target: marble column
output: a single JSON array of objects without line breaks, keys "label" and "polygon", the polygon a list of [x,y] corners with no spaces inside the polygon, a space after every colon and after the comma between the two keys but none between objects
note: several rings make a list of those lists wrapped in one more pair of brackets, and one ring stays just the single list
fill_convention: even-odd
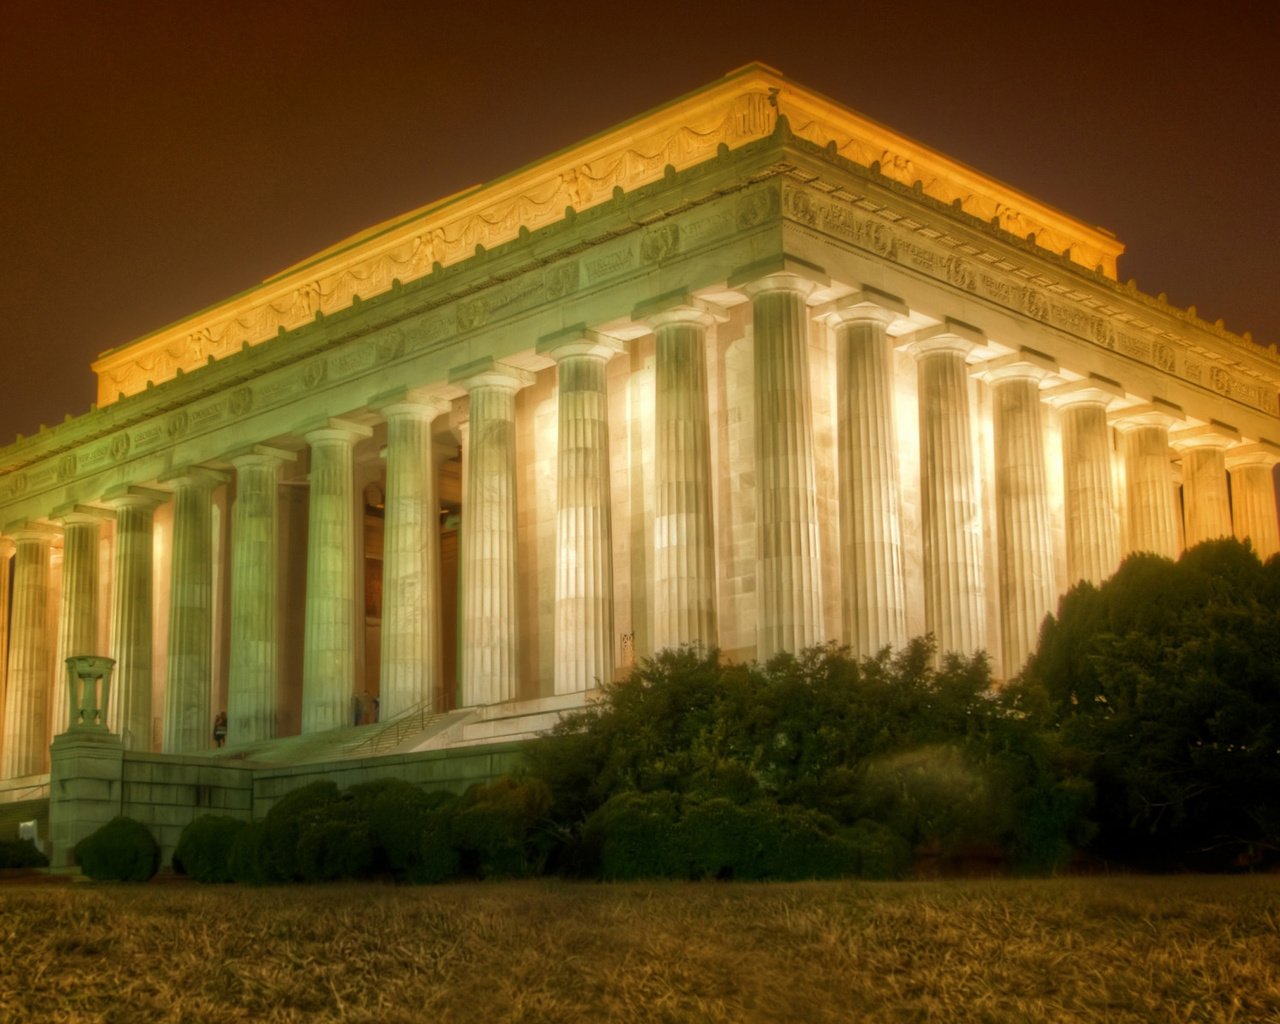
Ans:
[{"label": "marble column", "polygon": [[900,517],[900,502],[892,389],[893,349],[885,329],[907,314],[907,308],[895,298],[868,288],[840,300],[826,319],[836,332],[838,414],[839,502],[844,640],[857,657],[872,657],[887,646],[898,648],[907,641]]},{"label": "marble column", "polygon": [[918,332],[909,349],[917,361],[921,459],[921,484],[926,626],[935,638],[939,655],[954,651],[967,656],[986,646],[980,511],[977,499],[968,376],[966,357],[975,348],[985,344],[985,338],[973,328],[949,320],[945,325]]},{"label": "marble column", "polygon": [[309,508],[303,666],[302,733],[307,734],[352,724],[352,700],[356,687],[355,634],[358,618],[363,616],[363,601],[357,602],[356,526],[353,455],[355,442],[373,433],[369,427],[334,419],[329,425],[304,435],[310,447]]},{"label": "marble column", "polygon": [[[3,716],[4,700],[8,670],[8,659],[10,644],[11,610],[10,595],[12,579],[11,572],[15,549],[12,539],[6,536],[0,536],[0,716]],[[0,717],[0,743],[3,743],[3,717]]]},{"label": "marble column", "polygon": [[557,472],[557,554],[554,617],[554,686],[556,694],[582,691],[612,682],[615,657],[608,402],[606,370],[608,360],[624,348],[621,342],[577,326],[539,339],[537,351],[556,360],[558,397]]},{"label": "marble column", "polygon": [[1119,522],[1116,510],[1111,467],[1111,434],[1107,419],[1108,406],[1123,396],[1123,390],[1109,382],[1086,379],[1066,383],[1046,390],[1043,394],[1059,411],[1062,445],[1068,585],[1084,580],[1098,585],[1115,572],[1120,560]]},{"label": "marble column", "polygon": [[59,513],[56,517],[63,530],[63,561],[61,597],[59,603],[57,654],[55,658],[51,716],[53,735],[67,731],[71,723],[70,692],[65,680],[65,662],[69,656],[98,655],[99,595],[99,552],[101,521],[108,513],[94,508],[79,506]]},{"label": "marble column", "polygon": [[224,475],[197,467],[165,482],[174,488],[174,503],[164,735],[163,748],[166,753],[196,753],[208,749],[211,741],[211,712],[213,661],[213,576],[212,497],[214,489],[225,480]]},{"label": "marble column", "polygon": [[387,426],[381,653],[380,712],[384,720],[426,701],[438,710],[441,681],[441,630],[438,480],[432,444],[432,421],[449,410],[448,402],[435,398],[403,399],[382,407]]},{"label": "marble column", "polygon": [[114,567],[112,585],[111,657],[116,661],[112,683],[119,710],[115,718],[125,750],[151,751],[153,747],[152,691],[153,593],[153,510],[169,498],[169,494],[138,487],[129,487],[106,498],[116,514]]},{"label": "marble column", "polygon": [[636,312],[655,333],[654,483],[653,506],[653,647],[654,651],[696,643],[710,650],[718,645],[716,575],[706,351],[708,327],[728,318],[719,308],[682,293],[672,298],[655,300]]},{"label": "marble column", "polygon": [[1225,454],[1228,447],[1239,442],[1239,434],[1232,428],[1213,423],[1206,426],[1178,431],[1170,435],[1170,445],[1182,455],[1183,511],[1185,546],[1190,547],[1207,540],[1229,537],[1233,535],[1230,497],[1228,487]]},{"label": "marble column", "polygon": [[450,378],[469,393],[469,422],[464,453],[465,489],[461,520],[461,666],[460,705],[477,706],[512,700],[518,696],[517,563],[515,393],[532,382],[532,374],[490,359],[483,359],[455,370]]},{"label": "marble column", "polygon": [[757,571],[757,656],[764,661],[782,651],[795,652],[826,640],[824,623],[808,351],[809,316],[806,301],[817,285],[811,280],[793,273],[775,273],[747,283],[744,290],[752,299],[756,447]]},{"label": "marble column", "polygon": [[230,627],[227,708],[229,745],[238,745],[276,737],[278,679],[280,652],[278,592],[279,554],[279,486],[282,465],[297,458],[293,452],[259,446],[230,459],[236,474],[231,519]]},{"label": "marble column", "polygon": [[1128,514],[1128,552],[1149,552],[1175,559],[1180,555],[1179,518],[1169,443],[1169,428],[1183,419],[1174,407],[1163,408],[1150,404],[1129,408],[1113,414],[1113,423],[1120,436],[1125,467]]},{"label": "marble column", "polygon": [[49,634],[50,568],[51,544],[57,533],[55,529],[32,524],[8,531],[16,550],[13,574],[12,612],[3,726],[3,752],[0,758],[0,777],[13,778],[48,772],[48,749],[50,732],[48,719],[50,688],[53,681],[52,646]]},{"label": "marble column", "polygon": [[1234,533],[1237,538],[1249,541],[1260,559],[1265,560],[1280,552],[1280,524],[1278,520],[1274,468],[1280,460],[1280,446],[1267,442],[1255,442],[1228,449],[1225,462],[1230,474]]},{"label": "marble column", "polygon": [[993,439],[995,459],[999,598],[1001,621],[1001,653],[1003,676],[1008,679],[1019,672],[1038,643],[1040,624],[1054,608],[1053,550],[1049,518],[1040,389],[1043,381],[1058,371],[1053,361],[1029,352],[1018,352],[986,363],[981,375],[991,384],[993,403]]}]

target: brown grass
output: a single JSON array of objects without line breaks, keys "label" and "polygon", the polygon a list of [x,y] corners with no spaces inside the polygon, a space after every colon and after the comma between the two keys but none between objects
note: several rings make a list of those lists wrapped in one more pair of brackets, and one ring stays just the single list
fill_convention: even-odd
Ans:
[{"label": "brown grass", "polygon": [[256,1021],[696,1022],[783,1021],[1108,1022],[1280,1022],[1280,878],[1178,877],[1020,881],[745,885],[509,883],[410,888],[370,885],[257,890],[232,887],[86,885],[0,888],[0,1021],[215,1022]]}]

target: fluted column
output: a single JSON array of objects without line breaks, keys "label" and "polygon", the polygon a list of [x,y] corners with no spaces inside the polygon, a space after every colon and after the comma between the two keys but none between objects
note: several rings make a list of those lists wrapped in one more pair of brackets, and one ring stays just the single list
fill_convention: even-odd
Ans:
[{"label": "fluted column", "polygon": [[718,642],[714,523],[712,505],[706,338],[709,326],[727,318],[722,309],[681,292],[646,303],[634,313],[655,332],[654,473],[653,516],[653,649],[658,650],[694,643],[713,649]]},{"label": "fluted column", "polygon": [[234,745],[274,738],[276,731],[280,646],[278,600],[279,546],[278,493],[282,464],[297,457],[291,452],[261,446],[231,459],[236,474],[231,519],[231,610],[227,701],[228,743]]},{"label": "fluted column", "polygon": [[366,426],[334,420],[327,426],[304,435],[310,447],[309,516],[304,637],[302,733],[311,733],[350,724],[351,700],[355,691],[355,632],[357,620],[356,531],[353,455],[355,441],[373,432]]},{"label": "fluted column", "polygon": [[125,750],[151,751],[152,743],[153,541],[153,514],[156,507],[168,498],[169,494],[138,487],[131,487],[107,498],[116,513],[115,548],[112,594],[111,656],[116,660],[111,690],[117,695],[119,711],[116,720]]},{"label": "fluted column", "polygon": [[426,398],[397,401],[380,409],[387,422],[380,708],[385,719],[427,700],[439,707],[438,692],[441,682],[441,630],[438,485],[432,445],[432,421],[450,408],[444,400]]},{"label": "fluted column", "polygon": [[869,288],[842,299],[826,319],[836,332],[837,365],[839,485],[842,597],[845,641],[859,657],[873,656],[887,646],[900,647],[907,639],[899,506],[900,502],[892,389],[893,350],[885,329],[908,312],[899,300]]},{"label": "fluted column", "polygon": [[1280,552],[1280,525],[1278,519],[1274,472],[1274,467],[1280,460],[1280,446],[1265,442],[1257,442],[1228,449],[1225,463],[1230,473],[1234,532],[1237,538],[1249,541],[1260,559],[1265,560]]},{"label": "fluted column", "polygon": [[516,594],[517,556],[515,414],[515,392],[533,381],[530,373],[487,359],[456,370],[451,379],[468,390],[470,416],[464,465],[466,476],[465,504],[462,509],[461,698],[462,706],[477,706],[515,699],[518,694],[518,640]]},{"label": "fluted column", "polygon": [[14,568],[9,660],[4,706],[3,755],[0,759],[0,775],[10,779],[48,771],[49,724],[47,718],[49,706],[49,688],[52,682],[51,643],[48,627],[50,548],[57,531],[51,528],[31,525],[8,531],[16,547]]},{"label": "fluted column", "polygon": [[165,707],[164,752],[169,753],[192,753],[208,749],[211,733],[213,603],[212,490],[224,480],[221,474],[201,469],[193,469],[167,482],[175,489]]},{"label": "fluted column", "polygon": [[1178,431],[1170,435],[1170,444],[1182,454],[1183,511],[1185,546],[1190,547],[1207,540],[1233,536],[1231,506],[1224,455],[1228,447],[1239,442],[1239,434],[1232,428],[1214,423],[1207,426]]},{"label": "fluted column", "polygon": [[1152,552],[1175,560],[1180,553],[1179,519],[1169,444],[1169,428],[1182,419],[1176,410],[1144,405],[1113,413],[1113,422],[1120,435],[1125,466],[1128,513],[1128,552]]},{"label": "fluted column", "polygon": [[744,289],[752,300],[754,344],[756,459],[758,655],[763,661],[782,651],[794,652],[825,640],[808,356],[809,313],[805,302],[816,286],[814,282],[792,273],[775,273],[748,283]]},{"label": "fluted column", "polygon": [[921,482],[926,625],[935,638],[939,655],[954,651],[967,655],[985,646],[985,623],[981,549],[981,518],[977,500],[966,355],[986,340],[973,329],[949,320],[946,325],[919,332],[909,349],[917,360],[921,458]]},{"label": "fluted column", "polygon": [[614,668],[614,620],[608,406],[606,364],[624,346],[618,340],[577,327],[539,339],[538,351],[557,360],[558,409],[556,594],[554,611],[555,693],[573,693],[611,682]]},{"label": "fluted column", "polygon": [[1016,675],[1037,645],[1040,625],[1054,605],[1053,552],[1049,521],[1040,384],[1057,370],[1056,363],[1032,353],[1020,352],[988,362],[981,373],[992,387],[997,521],[998,577],[1001,623],[1001,650],[1004,677]]},{"label": "fluted column", "polygon": [[1087,379],[1059,385],[1044,392],[1045,397],[1060,410],[1062,445],[1068,586],[1084,579],[1097,585],[1114,573],[1120,561],[1119,522],[1116,509],[1111,469],[1111,436],[1107,418],[1108,405],[1124,395],[1120,388],[1105,381]]},{"label": "fluted column", "polygon": [[[6,536],[0,536],[0,716],[3,714],[10,646],[11,610],[10,600],[12,563],[15,551],[13,540]],[[0,743],[3,743],[3,718],[0,717]]]},{"label": "fluted column", "polygon": [[61,598],[59,604],[57,653],[54,664],[51,720],[53,735],[60,734],[69,728],[71,715],[69,687],[65,683],[65,661],[69,656],[98,655],[99,557],[100,523],[106,512],[88,507],[74,507],[56,516],[63,528],[63,557]]}]

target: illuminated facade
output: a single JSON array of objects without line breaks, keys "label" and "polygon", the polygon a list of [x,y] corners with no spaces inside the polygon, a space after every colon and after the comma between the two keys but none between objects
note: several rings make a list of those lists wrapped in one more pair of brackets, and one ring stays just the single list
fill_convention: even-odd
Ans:
[{"label": "illuminated facade", "polygon": [[1280,549],[1272,468],[1280,455],[1278,354],[1116,281],[1116,239],[855,114],[757,65],[549,159],[367,231],[219,305],[99,358],[97,410],[0,450],[0,512],[8,596],[0,777],[36,790],[49,779],[49,746],[71,714],[61,664],[72,654],[116,659],[110,723],[128,751],[207,755],[214,715],[228,712],[230,750],[367,721],[450,711],[419,746],[457,746],[530,734],[636,660],[664,647],[698,641],[745,660],[835,639],[865,654],[929,630],[944,649],[991,651],[998,676],[1013,674],[1033,647],[1042,617],[1076,579],[1102,580],[1130,550],[1176,555],[1185,544],[1234,532],[1266,556]]}]

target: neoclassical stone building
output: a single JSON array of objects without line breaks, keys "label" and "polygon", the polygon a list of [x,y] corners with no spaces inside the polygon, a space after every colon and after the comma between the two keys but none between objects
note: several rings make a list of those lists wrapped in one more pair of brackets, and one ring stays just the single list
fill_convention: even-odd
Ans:
[{"label": "neoclassical stone building", "polygon": [[48,782],[50,742],[70,721],[62,663],[71,654],[104,654],[116,660],[109,724],[127,752],[208,756],[213,716],[227,711],[230,751],[373,720],[453,712],[423,747],[523,735],[658,648],[698,641],[745,660],[835,639],[867,654],[930,630],[943,650],[989,650],[999,676],[1015,673],[1033,647],[1041,619],[1075,580],[1103,580],[1131,550],[1176,556],[1186,544],[1235,533],[1266,557],[1279,549],[1273,467],[1280,456],[1280,358],[1269,350],[1116,280],[1120,241],[756,65],[541,162],[365,231],[229,300],[100,357],[97,409],[0,450],[0,640],[5,668],[0,776],[33,792]]}]

